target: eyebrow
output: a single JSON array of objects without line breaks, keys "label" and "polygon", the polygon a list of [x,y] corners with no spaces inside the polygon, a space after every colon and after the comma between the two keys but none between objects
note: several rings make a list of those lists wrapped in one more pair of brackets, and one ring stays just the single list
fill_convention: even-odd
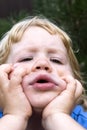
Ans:
[{"label": "eyebrow", "polygon": [[[59,53],[66,55],[67,54],[65,50],[64,52],[62,49],[54,47],[55,46],[49,46],[51,47],[47,46],[45,49],[48,51],[46,52],[51,54],[52,52],[52,54]],[[38,48],[34,46],[33,48],[33,46],[29,46],[29,47],[26,46],[22,48],[21,47],[21,51],[20,49],[18,50],[17,50],[16,54],[18,54],[22,52],[22,49],[24,51],[25,50],[27,52],[34,53],[32,52],[36,53],[38,50]],[[39,47],[39,49],[40,49],[40,48]]]},{"label": "eyebrow", "polygon": [[55,48],[48,48],[48,52],[51,53],[62,52],[64,52],[62,50]]},{"label": "eyebrow", "polygon": [[[48,47],[47,49],[47,53],[52,54],[54,54],[59,53],[57,54],[61,53],[61,54],[66,56],[65,50],[64,52],[63,50],[51,47]],[[38,48],[33,47],[35,48],[32,47],[26,50],[31,53],[32,52],[36,53],[38,50]]]},{"label": "eyebrow", "polygon": [[48,51],[48,53],[52,54],[51,53],[53,54],[58,53],[59,54],[60,53],[66,56],[66,52],[61,49],[53,48],[49,48]]}]

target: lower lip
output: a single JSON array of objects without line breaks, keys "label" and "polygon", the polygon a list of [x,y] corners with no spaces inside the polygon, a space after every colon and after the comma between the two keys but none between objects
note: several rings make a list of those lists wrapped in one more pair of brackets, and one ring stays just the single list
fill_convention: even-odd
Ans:
[{"label": "lower lip", "polygon": [[44,91],[52,90],[55,86],[55,84],[48,82],[50,83],[35,83],[32,85],[35,89],[39,90]]}]

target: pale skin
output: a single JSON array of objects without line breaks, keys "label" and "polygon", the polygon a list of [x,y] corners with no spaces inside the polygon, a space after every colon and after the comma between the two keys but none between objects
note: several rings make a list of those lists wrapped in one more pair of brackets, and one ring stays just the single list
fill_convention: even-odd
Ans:
[{"label": "pale skin", "polygon": [[[80,82],[74,78],[71,66],[70,65],[66,49],[59,35],[52,35],[44,29],[37,27],[33,26],[26,30],[21,40],[16,44],[12,45],[11,52],[6,62],[7,63],[0,66],[0,107],[3,109],[4,115],[0,120],[0,129],[3,130],[58,130],[78,130],[76,129],[82,130],[86,130],[77,123],[70,117],[71,110],[72,111],[76,104],[76,102],[80,96],[82,92],[82,86]],[[44,84],[39,81],[43,79],[44,80],[48,79]]]}]

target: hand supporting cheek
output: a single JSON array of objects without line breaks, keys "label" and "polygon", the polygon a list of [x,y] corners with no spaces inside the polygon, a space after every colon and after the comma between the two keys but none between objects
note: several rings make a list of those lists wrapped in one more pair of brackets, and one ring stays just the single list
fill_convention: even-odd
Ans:
[{"label": "hand supporting cheek", "polygon": [[5,90],[6,92],[5,88],[6,90],[9,85],[9,73],[11,73],[12,69],[12,65],[4,64],[5,65],[0,65],[0,108],[3,109],[5,104],[5,103],[4,99],[5,101],[4,97],[5,99],[5,92],[6,94]]},{"label": "hand supporting cheek", "polygon": [[23,91],[21,84],[23,76],[25,76],[27,73],[26,69],[22,67],[19,66],[21,65],[18,65],[15,67],[8,65],[2,65],[0,68],[0,83],[1,81],[0,88],[0,92],[1,94],[0,98],[2,107],[4,114],[11,114],[23,116],[26,118],[26,117],[29,118],[31,116],[32,112],[32,110],[28,100],[27,99]]},{"label": "hand supporting cheek", "polygon": [[64,80],[66,83],[67,84],[66,89],[61,92],[60,95],[59,95],[55,98],[47,105],[43,111],[42,118],[43,116],[43,121],[45,121],[45,119],[55,114],[62,113],[66,114],[70,114],[72,110],[76,104],[77,101],[80,96],[81,96],[82,92],[82,87],[81,83],[72,77],[70,76],[68,76],[64,78]]}]

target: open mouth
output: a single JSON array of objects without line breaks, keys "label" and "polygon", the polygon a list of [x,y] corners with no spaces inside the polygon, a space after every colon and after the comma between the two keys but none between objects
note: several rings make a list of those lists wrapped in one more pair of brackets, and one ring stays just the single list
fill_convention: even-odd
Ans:
[{"label": "open mouth", "polygon": [[35,77],[33,81],[32,80],[31,84],[35,89],[41,90],[45,90],[44,91],[53,89],[55,85],[55,83],[49,76],[45,75],[40,75],[36,77]]},{"label": "open mouth", "polygon": [[42,84],[50,82],[49,81],[42,79],[41,79],[37,81],[37,83],[41,83]]}]

